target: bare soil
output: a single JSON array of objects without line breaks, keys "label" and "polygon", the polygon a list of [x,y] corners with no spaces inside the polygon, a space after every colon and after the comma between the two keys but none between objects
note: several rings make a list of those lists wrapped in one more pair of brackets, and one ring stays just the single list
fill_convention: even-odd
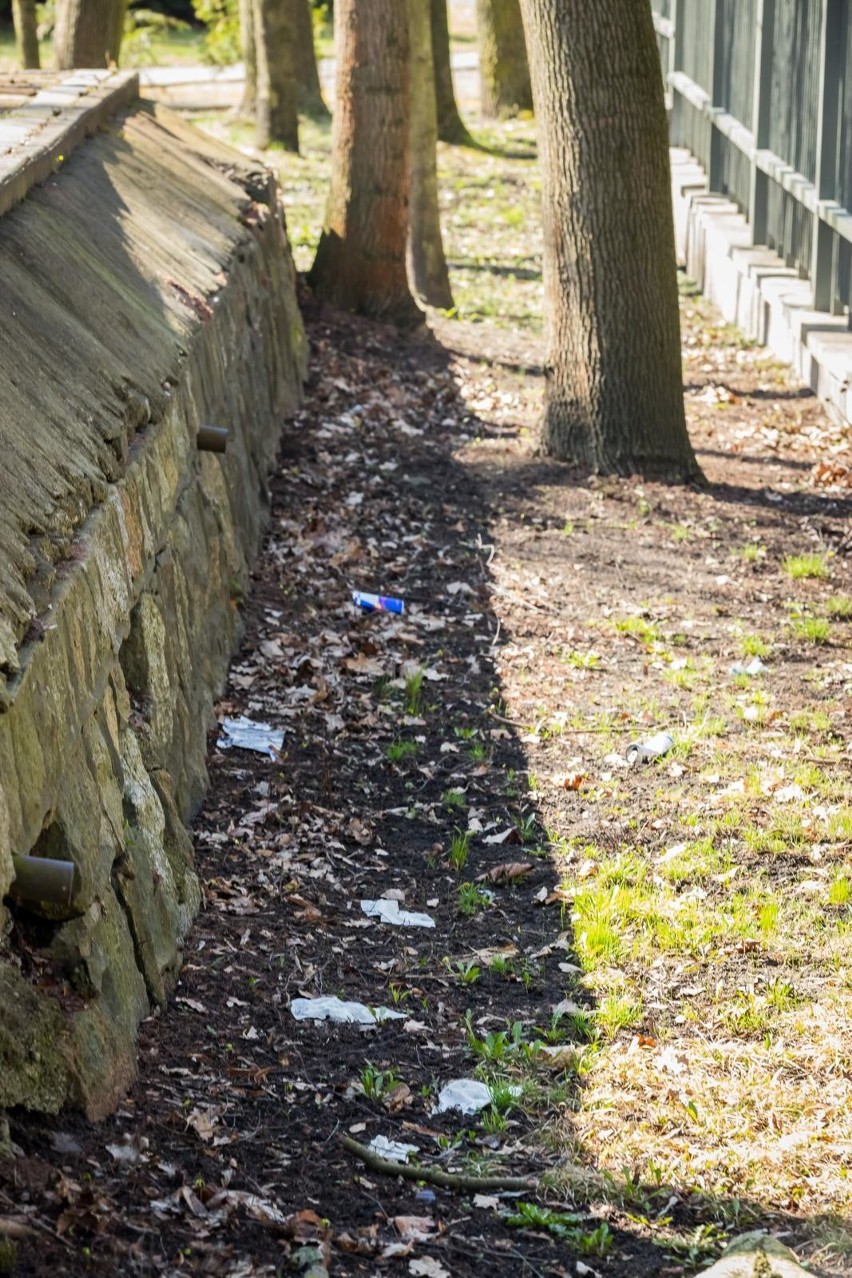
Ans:
[{"label": "bare soil", "polygon": [[[437,341],[315,310],[307,299],[313,369],[304,410],[285,432],[268,539],[244,608],[245,639],[220,708],[284,728],[284,751],[276,758],[210,745],[210,793],[194,829],[205,900],[168,1013],[142,1026],[139,1081],[115,1117],[96,1127],[69,1113],[52,1120],[10,1115],[18,1157],[0,1162],[0,1227],[17,1236],[17,1273],[440,1275],[682,1275],[711,1260],[728,1236],[756,1223],[817,1254],[816,1273],[845,1271],[816,1226],[835,1219],[830,1185],[798,1194],[712,1172],[726,1133],[689,1133],[706,1104],[677,1069],[657,1089],[642,1070],[688,1035],[740,1042],[721,1014],[771,975],[795,970],[796,1006],[816,1006],[828,982],[843,990],[846,955],[829,960],[811,937],[793,958],[758,929],[657,965],[640,946],[599,957],[578,903],[588,883],[628,883],[639,861],[658,868],[667,848],[695,838],[695,791],[717,792],[785,737],[797,710],[825,713],[801,752],[848,776],[849,620],[833,619],[828,642],[813,646],[790,630],[783,599],[795,593],[806,615],[848,585],[848,497],[842,486],[843,437],[812,398],[687,300],[687,395],[694,441],[710,484],[702,491],[584,477],[533,455],[531,428],[539,408],[541,352],[534,340],[444,321]],[[738,874],[798,900],[804,875],[827,885],[842,880],[850,841],[809,836],[769,854],[731,844]],[[526,1192],[452,1190],[376,1172],[341,1143],[382,1135],[414,1144],[421,1167],[536,1181]],[[292,999],[331,994],[404,1014],[369,1028],[295,1020]],[[747,680],[728,675],[742,633],[765,635],[772,647],[771,706],[754,702]],[[472,1117],[434,1111],[441,1086],[478,1072],[497,1087],[497,1104]],[[668,1108],[667,1147],[707,1144],[705,1171],[637,1157],[662,1139],[650,1118],[658,1102]],[[434,919],[435,929],[387,926],[363,914],[359,902],[388,894]],[[621,767],[626,746],[663,728],[675,735],[674,754],[647,766]],[[784,557],[802,550],[824,555],[831,581],[785,578]],[[353,588],[405,598],[403,616],[356,609]],[[692,675],[724,726],[709,738],[694,727]],[[849,920],[842,890],[821,905],[828,928]],[[742,1040],[758,1048],[776,1027],[762,1023]],[[834,448],[834,488],[817,468]],[[729,750],[732,777],[722,777],[715,752]],[[732,889],[701,877],[705,895]],[[848,1087],[848,1055],[834,1062]],[[732,1110],[731,1139],[746,1139]]]}]

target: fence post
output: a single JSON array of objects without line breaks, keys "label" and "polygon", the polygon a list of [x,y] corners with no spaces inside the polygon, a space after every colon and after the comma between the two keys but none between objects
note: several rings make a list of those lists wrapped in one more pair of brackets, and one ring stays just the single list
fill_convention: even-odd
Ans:
[{"label": "fence post", "polygon": [[[728,103],[723,101],[724,75],[725,0],[708,0],[712,7],[712,47],[710,83],[707,87],[711,95],[711,108],[727,108]],[[710,122],[710,140],[708,174],[709,189],[712,193],[722,189],[722,173],[725,139],[716,127],[711,113]]]},{"label": "fence post", "polygon": [[[675,72],[683,69],[683,22],[682,18],[683,0],[671,0],[671,19],[674,29],[673,39],[670,41],[668,71],[669,77]],[[685,145],[685,131],[683,127],[683,104],[679,94],[672,85],[671,95],[670,144],[677,146]]]},{"label": "fence post", "polygon": [[[821,86],[817,120],[815,188],[817,201],[836,198],[838,132],[843,88],[843,58],[846,54],[837,36],[841,29],[842,6],[845,0],[822,0],[818,82]],[[814,308],[818,311],[833,311],[836,297],[837,236],[816,211],[813,216],[811,278],[814,296]]]},{"label": "fence post", "polygon": [[[774,41],[775,0],[757,0],[752,125],[755,149],[760,150],[769,148],[769,127],[771,112],[771,88]],[[752,158],[751,169],[748,214],[752,229],[752,243],[756,245],[766,244],[767,232],[769,177],[760,170]]]}]

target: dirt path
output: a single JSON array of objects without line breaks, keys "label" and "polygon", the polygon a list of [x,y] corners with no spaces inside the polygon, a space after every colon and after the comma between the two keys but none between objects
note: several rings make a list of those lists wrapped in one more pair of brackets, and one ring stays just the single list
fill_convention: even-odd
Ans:
[{"label": "dirt path", "polygon": [[[139,1083],[115,1118],[95,1129],[70,1115],[49,1121],[10,1116],[20,1157],[0,1163],[0,1215],[33,1227],[18,1240],[19,1273],[407,1275],[679,1275],[711,1260],[726,1236],[760,1222],[817,1255],[816,1272],[843,1272],[842,1165],[849,1136],[849,905],[848,712],[850,704],[847,496],[818,486],[813,465],[833,447],[834,479],[842,479],[843,438],[777,368],[718,328],[698,304],[687,318],[691,423],[712,486],[704,493],[577,478],[531,456],[524,435],[538,408],[537,346],[447,321],[443,347],[330,315],[311,315],[312,373],[305,410],[285,438],[269,540],[245,609],[247,636],[219,712],[268,722],[285,732],[280,758],[211,746],[211,790],[195,832],[206,900],[168,1016],[143,1026]],[[463,1175],[528,1178],[532,1190],[451,1189],[376,1172],[342,1143],[345,1136],[365,1145],[380,1136],[414,1145],[420,1166]],[[394,1014],[367,1027],[295,1019],[294,999],[335,996]],[[435,1109],[443,1085],[462,1077],[489,1084],[491,1102],[474,1117]],[[675,748],[648,767],[625,767],[629,742],[669,729]],[[391,926],[365,914],[360,902],[378,899],[429,918],[436,926]],[[352,588],[405,597],[405,615],[362,612],[351,603]],[[730,675],[731,664],[760,652],[772,675]],[[784,557],[810,553],[813,573],[794,579]],[[822,640],[801,626],[827,618]]]}]

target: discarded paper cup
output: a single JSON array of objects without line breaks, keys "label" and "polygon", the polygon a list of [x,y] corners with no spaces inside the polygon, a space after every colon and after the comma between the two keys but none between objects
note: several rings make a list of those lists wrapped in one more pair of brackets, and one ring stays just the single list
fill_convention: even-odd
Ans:
[{"label": "discarded paper cup", "polygon": [[367,611],[386,611],[398,614],[403,614],[405,607],[404,599],[389,597],[362,591],[352,591],[352,600],[355,605]]},{"label": "discarded paper cup", "polygon": [[629,745],[626,752],[627,761],[631,764],[639,762],[646,762],[664,755],[674,747],[674,740],[672,735],[666,732],[661,732],[652,737],[640,742],[634,742]]}]

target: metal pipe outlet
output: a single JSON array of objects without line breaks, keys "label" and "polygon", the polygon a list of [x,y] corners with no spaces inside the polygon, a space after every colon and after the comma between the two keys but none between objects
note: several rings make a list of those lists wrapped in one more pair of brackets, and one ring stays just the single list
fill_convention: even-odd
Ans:
[{"label": "metal pipe outlet", "polygon": [[228,441],[229,433],[228,429],[211,426],[202,426],[197,433],[197,446],[199,450],[225,454]]},{"label": "metal pipe outlet", "polygon": [[69,905],[73,896],[76,868],[73,862],[40,857],[13,854],[12,859],[15,876],[9,892],[25,903],[46,903],[65,906]]}]

